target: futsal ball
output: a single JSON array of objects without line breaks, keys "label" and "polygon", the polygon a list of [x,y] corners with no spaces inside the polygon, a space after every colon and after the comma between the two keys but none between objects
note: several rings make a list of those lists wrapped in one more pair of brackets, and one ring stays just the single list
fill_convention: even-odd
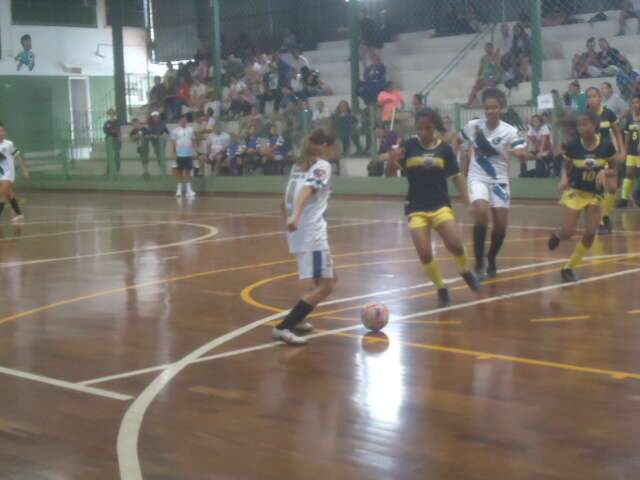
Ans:
[{"label": "futsal ball", "polygon": [[362,309],[361,316],[362,324],[369,330],[375,332],[382,330],[387,324],[389,320],[389,310],[383,303],[373,303],[367,305]]}]

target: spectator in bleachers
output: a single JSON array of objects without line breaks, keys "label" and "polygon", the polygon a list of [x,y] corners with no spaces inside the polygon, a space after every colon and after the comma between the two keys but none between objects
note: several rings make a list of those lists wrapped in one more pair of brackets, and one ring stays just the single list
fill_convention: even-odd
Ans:
[{"label": "spectator in bleachers", "polygon": [[493,43],[487,43],[485,46],[485,55],[481,58],[477,75],[476,81],[469,96],[467,104],[471,106],[475,103],[478,93],[487,88],[491,88],[495,87],[500,83],[501,77],[501,51],[495,49]]},{"label": "spectator in bleachers", "polygon": [[331,116],[329,112],[325,107],[324,102],[320,100],[316,102],[313,111],[313,120],[315,128],[322,128],[323,126],[322,124],[326,122]]},{"label": "spectator in bleachers", "polygon": [[227,102],[229,106],[228,110],[231,115],[236,118],[250,114],[251,110],[251,104],[248,97],[250,97],[247,84],[243,78],[231,77],[228,92]]},{"label": "spectator in bleachers", "polygon": [[424,107],[423,103],[424,99],[423,95],[419,94],[414,94],[411,101],[410,113],[414,116],[420,109],[424,108]]},{"label": "spectator in bleachers", "polygon": [[108,119],[103,126],[103,132],[105,136],[105,140],[107,159],[106,175],[114,175],[120,173],[121,156],[120,156],[122,145],[121,124],[117,117],[115,109],[112,108],[107,111]]},{"label": "spectator in bleachers", "polygon": [[149,168],[148,170],[149,155],[148,144],[145,140],[149,132],[147,127],[143,126],[138,118],[134,118],[132,121],[132,128],[129,135],[130,139],[136,144],[136,150],[140,158],[143,168],[143,176],[148,179],[149,176]]},{"label": "spectator in bleachers", "polygon": [[536,114],[531,117],[530,125],[527,132],[527,138],[529,150],[533,155],[535,159],[535,171],[527,172],[527,161],[521,161],[520,172],[520,177],[548,177],[552,168],[553,158],[551,132],[541,115]]},{"label": "spectator in bleachers", "polygon": [[262,140],[260,151],[260,156],[262,168],[264,174],[283,174],[286,164],[286,141],[284,137],[279,134],[277,125],[274,124],[269,127],[269,133],[267,137]]},{"label": "spectator in bleachers", "polygon": [[286,28],[284,32],[283,38],[281,46],[281,49],[285,51],[289,51],[290,50],[297,45],[297,40],[295,35],[290,29]]},{"label": "spectator in bleachers", "polygon": [[638,34],[640,34],[640,0],[623,0],[622,10],[620,15],[619,22],[619,31],[618,35],[621,36],[625,35],[626,24],[629,19],[638,19]]},{"label": "spectator in bleachers", "polygon": [[[386,125],[382,123],[378,123],[376,126],[376,135],[379,145],[377,154],[369,163],[367,167],[369,177],[382,177],[387,170],[386,166],[391,152],[400,142],[400,137],[396,132],[389,130]],[[392,176],[396,176],[397,172],[393,172]]]},{"label": "spectator in bleachers", "polygon": [[224,166],[227,159],[227,150],[231,142],[231,138],[229,134],[223,131],[221,125],[217,124],[207,138],[207,147],[208,159],[212,166],[212,169],[215,175],[220,175],[221,171]]},{"label": "spectator in bleachers", "polygon": [[166,141],[170,133],[166,125],[162,119],[158,111],[153,111],[147,122],[147,126],[149,133],[145,140],[147,150],[149,150],[149,144],[153,148],[157,163],[163,175],[166,173]]},{"label": "spectator in bleachers", "polygon": [[305,98],[316,96],[327,96],[332,95],[332,90],[326,86],[320,78],[319,72],[316,70],[311,70],[303,66],[301,72]]},{"label": "spectator in bleachers", "polygon": [[616,76],[621,71],[631,68],[630,63],[626,57],[617,49],[610,46],[609,42],[604,38],[600,38],[598,43],[599,43],[600,50],[598,53],[598,60],[600,71],[600,76]]},{"label": "spectator in bleachers", "polygon": [[384,123],[391,124],[395,118],[396,112],[404,108],[404,100],[400,91],[395,88],[393,82],[387,82],[384,90],[380,92],[377,102],[381,110],[380,117]]},{"label": "spectator in bleachers", "polygon": [[453,121],[451,117],[446,114],[442,119],[445,130],[442,135],[443,141],[451,146],[456,154],[459,150],[459,134],[456,130],[454,126]]},{"label": "spectator in bleachers", "polygon": [[205,167],[208,156],[208,142],[207,140],[209,135],[212,131],[208,125],[208,118],[202,113],[198,111],[195,115],[195,121],[193,125],[193,129],[195,134],[195,148],[194,169],[194,176],[203,176],[205,172]]},{"label": "spectator in bleachers", "polygon": [[164,75],[163,82],[168,90],[171,90],[175,83],[177,79],[177,73],[174,69],[172,62],[167,62],[167,69]]},{"label": "spectator in bleachers", "polygon": [[565,110],[575,114],[583,113],[586,109],[587,101],[587,96],[585,92],[582,92],[580,84],[576,79],[569,84],[569,90],[564,94],[563,98],[565,106]]},{"label": "spectator in bleachers", "polygon": [[576,54],[573,59],[571,78],[578,79],[583,78],[600,76],[601,72],[598,56],[596,49],[596,41],[594,37],[590,37],[586,43],[586,51],[581,54]]},{"label": "spectator in bleachers", "polygon": [[355,145],[358,153],[362,151],[357,127],[358,123],[357,118],[353,114],[349,104],[345,99],[338,104],[336,111],[333,115],[331,121],[332,125],[332,129],[336,136],[340,141],[342,145],[342,155],[347,157],[350,153],[351,145],[352,140]]},{"label": "spectator in bleachers", "polygon": [[194,111],[199,112],[204,112],[204,106],[207,100],[207,88],[205,84],[196,76],[192,85],[190,89],[190,104]]},{"label": "spectator in bleachers", "polygon": [[258,98],[259,98],[260,113],[264,114],[267,102],[273,102],[273,112],[279,112],[283,94],[282,89],[283,86],[280,82],[280,75],[278,71],[278,64],[273,60],[269,65],[268,71],[263,76],[261,93]]},{"label": "spectator in bleachers", "polygon": [[206,103],[204,104],[203,111],[208,117],[216,119],[220,118],[222,111],[222,105],[220,101],[215,96],[215,92],[211,91],[206,94]]},{"label": "spectator in bleachers", "polygon": [[504,52],[509,52],[511,49],[513,41],[513,38],[510,25],[507,23],[502,23],[500,27],[501,39],[500,50]]},{"label": "spectator in bleachers", "polygon": [[484,23],[482,16],[477,6],[473,3],[468,3],[468,7],[465,13],[464,18],[466,22],[471,29],[471,33],[475,33],[480,32]]},{"label": "spectator in bleachers", "polygon": [[360,56],[364,69],[373,62],[373,56],[379,54],[380,49],[382,49],[384,45],[383,34],[378,24],[365,11],[360,21],[360,37],[361,41]]},{"label": "spectator in bleachers", "polygon": [[245,147],[244,154],[244,172],[249,173],[254,173],[257,169],[260,163],[259,149],[261,142],[257,129],[255,125],[250,125],[246,132],[243,143]]},{"label": "spectator in bleachers", "polygon": [[374,104],[377,100],[379,94],[384,89],[387,82],[386,79],[386,68],[382,62],[379,55],[376,53],[372,55],[371,64],[365,69],[363,82],[361,82],[359,89],[359,95],[366,104],[369,105]]},{"label": "spectator in bleachers", "polygon": [[154,76],[154,86],[150,90],[148,94],[149,104],[148,103],[149,112],[154,111],[164,111],[165,101],[168,94],[166,86],[162,82],[162,78],[159,76]]},{"label": "spectator in bleachers", "polygon": [[246,147],[243,142],[240,141],[235,133],[230,133],[230,141],[227,150],[225,161],[222,166],[222,171],[228,172],[233,175],[241,175],[243,171]]},{"label": "spectator in bleachers", "polygon": [[625,100],[615,93],[612,84],[609,82],[605,82],[601,84],[600,89],[602,95],[603,101],[603,105],[610,110],[614,112],[619,119],[622,119],[627,113],[629,109],[629,106]]},{"label": "spectator in bleachers", "polygon": [[511,49],[509,53],[513,67],[514,67],[518,81],[523,82],[529,81],[529,70],[531,50],[531,44],[530,39],[525,29],[522,24],[519,23],[513,26],[513,37]]},{"label": "spectator in bleachers", "polygon": [[301,49],[297,46],[291,49],[291,55],[287,62],[293,70],[297,73],[302,73],[303,68],[311,69],[311,65],[309,61],[305,56],[301,54]]},{"label": "spectator in bleachers", "polygon": [[567,9],[563,8],[559,5],[557,5],[545,15],[542,23],[543,27],[552,27],[557,26],[566,25],[571,23],[571,16]]}]

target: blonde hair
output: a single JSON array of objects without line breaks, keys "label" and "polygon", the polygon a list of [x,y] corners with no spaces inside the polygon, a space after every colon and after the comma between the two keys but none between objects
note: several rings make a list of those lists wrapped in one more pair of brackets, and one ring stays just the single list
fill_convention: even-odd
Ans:
[{"label": "blonde hair", "polygon": [[315,130],[310,134],[304,138],[303,145],[297,163],[298,166],[304,170],[308,170],[317,158],[321,151],[321,147],[325,145],[333,145],[335,142],[335,138],[332,134],[327,133],[324,129],[320,128]]}]

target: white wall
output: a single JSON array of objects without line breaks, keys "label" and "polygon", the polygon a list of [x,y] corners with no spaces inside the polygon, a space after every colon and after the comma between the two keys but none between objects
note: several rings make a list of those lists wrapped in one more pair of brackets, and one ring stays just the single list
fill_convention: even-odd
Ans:
[{"label": "white wall", "polygon": [[[0,0],[0,33],[2,56],[0,63],[0,75],[71,75],[63,70],[63,65],[81,66],[83,75],[96,76],[113,76],[113,54],[111,30],[106,21],[106,0],[98,0],[97,28],[51,27],[12,25],[11,12],[11,0]],[[147,63],[147,54],[144,29],[126,27],[124,31],[125,59],[125,72],[130,73],[146,73]],[[21,36],[28,33],[32,37],[36,66],[30,73],[24,66],[18,73],[14,57],[21,51],[20,40]],[[99,47],[104,59],[95,56],[99,44],[104,44]]]}]

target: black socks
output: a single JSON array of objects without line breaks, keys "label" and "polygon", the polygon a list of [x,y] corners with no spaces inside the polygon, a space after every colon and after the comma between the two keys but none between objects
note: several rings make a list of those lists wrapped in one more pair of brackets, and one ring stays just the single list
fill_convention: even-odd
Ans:
[{"label": "black socks", "polygon": [[[16,198],[12,198],[10,201],[10,204],[16,215],[21,215],[22,213],[17,200]],[[1,209],[0,212],[1,214]]]},{"label": "black socks", "polygon": [[276,326],[277,329],[282,330],[286,329],[288,330],[292,330],[299,324],[312,312],[315,307],[307,303],[303,300],[300,300],[284,319],[280,324]]},{"label": "black socks", "polygon": [[503,244],[505,239],[505,233],[500,233],[493,231],[491,237],[491,243],[488,255],[488,260],[490,264],[495,265],[495,261],[498,254]]},{"label": "black socks", "polygon": [[473,228],[473,239],[475,259],[476,263],[476,267],[481,267],[484,263],[484,259],[485,243],[487,231],[487,225],[475,225]]}]

